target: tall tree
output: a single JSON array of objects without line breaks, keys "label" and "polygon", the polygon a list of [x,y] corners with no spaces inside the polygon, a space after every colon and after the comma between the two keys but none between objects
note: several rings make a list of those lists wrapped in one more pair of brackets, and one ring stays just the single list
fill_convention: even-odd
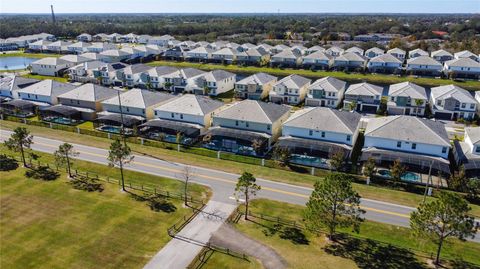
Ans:
[{"label": "tall tree", "polygon": [[15,151],[20,151],[21,155],[21,157],[24,167],[26,167],[27,166],[25,156],[25,152],[24,152],[26,148],[30,148],[31,144],[33,144],[33,137],[28,130],[24,127],[18,127],[16,128],[15,128],[9,139],[4,142],[5,146],[9,149]]},{"label": "tall tree", "polygon": [[305,211],[305,220],[308,228],[314,232],[318,232],[321,227],[326,227],[328,231],[328,237],[333,240],[337,228],[346,227],[353,227],[353,230],[357,232],[359,231],[360,224],[363,220],[361,216],[364,212],[360,207],[360,197],[357,192],[353,190],[350,177],[344,174],[338,173],[331,173],[325,177],[323,181],[317,181],[314,186],[314,189],[307,203],[307,207]]},{"label": "tall tree", "polygon": [[466,201],[462,197],[457,194],[449,192],[442,192],[437,200],[421,204],[416,211],[411,213],[410,222],[411,227],[416,235],[428,237],[437,244],[437,252],[435,262],[438,265],[440,261],[440,255],[443,244],[446,239],[450,237],[455,237],[463,241],[467,237],[474,237],[479,225],[475,225],[474,218],[468,214],[471,209]]},{"label": "tall tree", "polygon": [[367,161],[365,162],[363,171],[363,175],[369,177],[369,178],[372,177],[375,172],[376,168],[375,160],[373,157],[369,157]]},{"label": "tall tree", "polygon": [[394,161],[393,164],[390,169],[390,173],[392,178],[395,182],[399,182],[401,181],[401,177],[405,172],[406,168],[402,165],[400,160],[398,159]]},{"label": "tall tree", "polygon": [[67,170],[69,177],[72,177],[71,168],[71,157],[77,156],[79,154],[74,149],[72,145],[68,143],[63,143],[65,144],[60,145],[58,149],[54,152],[55,160],[57,164],[64,165],[64,163],[67,167]]},{"label": "tall tree", "polygon": [[345,155],[343,151],[340,150],[335,152],[331,155],[330,162],[330,167],[334,169],[336,171],[340,171],[343,167],[345,159]]},{"label": "tall tree", "polygon": [[124,177],[123,168],[125,164],[127,164],[132,161],[134,156],[131,155],[131,150],[127,145],[123,143],[118,139],[117,139],[111,144],[108,157],[109,165],[110,166],[115,167],[113,166],[118,166],[120,170],[121,176],[121,180],[122,190],[126,192],[124,181]]},{"label": "tall tree", "polygon": [[254,182],[256,182],[256,178],[250,173],[246,172],[244,172],[239,178],[235,188],[235,195],[238,201],[240,195],[243,195],[245,199],[245,220],[249,219],[248,218],[248,214],[249,202],[251,196],[255,196],[257,192],[262,188]]}]

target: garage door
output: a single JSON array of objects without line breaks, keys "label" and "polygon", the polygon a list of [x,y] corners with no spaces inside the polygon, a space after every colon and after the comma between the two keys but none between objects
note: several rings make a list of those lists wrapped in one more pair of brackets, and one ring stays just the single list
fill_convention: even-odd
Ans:
[{"label": "garage door", "polygon": [[452,115],[450,114],[452,113],[437,112],[435,113],[435,117],[436,119],[445,120],[450,120]]},{"label": "garage door", "polygon": [[363,109],[362,112],[369,113],[376,113],[377,111],[377,106],[363,105]]}]

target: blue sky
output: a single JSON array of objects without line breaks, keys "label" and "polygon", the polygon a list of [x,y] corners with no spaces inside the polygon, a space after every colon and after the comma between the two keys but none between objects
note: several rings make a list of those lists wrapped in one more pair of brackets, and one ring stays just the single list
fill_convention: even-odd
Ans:
[{"label": "blue sky", "polygon": [[50,4],[54,4],[55,13],[178,13],[275,13],[279,10],[282,13],[300,12],[319,13],[480,13],[480,0],[332,0],[231,0],[113,0],[81,0],[77,1],[67,0],[23,0],[19,2],[12,0],[0,0],[0,13],[50,13]]}]

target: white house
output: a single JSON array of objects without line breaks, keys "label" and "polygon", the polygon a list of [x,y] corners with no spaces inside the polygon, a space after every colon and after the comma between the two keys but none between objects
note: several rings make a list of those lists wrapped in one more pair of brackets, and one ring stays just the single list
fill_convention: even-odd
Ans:
[{"label": "white house", "polygon": [[480,62],[475,61],[470,58],[458,58],[460,59],[455,59],[444,62],[444,72],[448,77],[455,78],[463,78],[480,79]]},{"label": "white house", "polygon": [[18,95],[20,99],[33,102],[36,105],[40,107],[40,109],[49,107],[49,106],[58,104],[58,100],[57,97],[62,94],[71,91],[77,87],[71,84],[58,82],[54,80],[47,79],[26,87],[18,90]]},{"label": "white house", "polygon": [[72,53],[79,54],[86,52],[87,52],[87,48],[91,46],[91,44],[90,43],[82,42],[77,42],[67,46],[67,48],[68,52]]},{"label": "white house", "polygon": [[333,57],[337,57],[344,53],[345,51],[343,49],[336,46],[333,46],[325,50],[325,53]]},{"label": "white house", "polygon": [[31,50],[38,51],[42,51],[47,50],[47,46],[51,44],[52,42],[45,40],[38,40],[38,41],[31,43],[28,44],[28,48]]},{"label": "white house", "polygon": [[237,57],[237,63],[241,64],[243,63],[260,65],[260,64],[268,62],[270,59],[270,55],[268,52],[261,48],[250,48],[246,50],[238,53],[236,57]]},{"label": "white house", "polygon": [[[314,108],[306,108],[295,112],[284,124],[282,128],[282,136],[277,144],[278,147],[284,148],[288,148],[292,155],[293,162],[305,165],[329,168],[328,164],[315,158],[329,159],[334,154],[342,152],[345,159],[349,158],[356,143],[359,131],[361,115],[355,112],[340,111],[335,109],[320,107]],[[310,160],[315,157],[314,161]]]},{"label": "white house", "polygon": [[226,47],[228,48],[223,48],[219,50],[215,51],[211,53],[211,60],[214,62],[222,63],[226,63],[230,64],[236,61],[238,52],[234,49],[230,48]]},{"label": "white house", "polygon": [[302,57],[302,63],[303,67],[308,68],[328,69],[333,63],[333,57],[321,50],[320,50],[313,52],[306,55],[306,56]]},{"label": "white house", "polygon": [[435,76],[440,75],[443,69],[443,65],[439,62],[428,56],[419,56],[417,57],[411,58],[407,60],[406,71],[408,73],[418,75],[424,75]]},{"label": "white house", "polygon": [[336,69],[337,70],[363,70],[366,66],[368,58],[362,55],[352,52],[346,52],[334,58],[332,68]]},{"label": "white house", "polygon": [[425,89],[422,87],[410,82],[403,82],[395,84],[389,86],[387,108],[388,113],[394,115],[402,115],[423,116],[425,112],[425,109],[428,99]]},{"label": "white house", "polygon": [[406,51],[403,50],[399,48],[393,48],[389,50],[388,49],[387,53],[393,56],[399,60],[403,63],[406,57]]},{"label": "white house", "polygon": [[169,42],[174,40],[176,39],[172,36],[168,35],[164,35],[162,36],[156,36],[149,38],[147,44],[153,44],[161,46],[166,47],[168,46]]},{"label": "white house", "polygon": [[355,53],[362,56],[364,55],[364,50],[358,47],[354,46],[352,47],[351,47],[347,49],[346,49],[344,53]]},{"label": "white house", "polygon": [[269,94],[269,100],[275,103],[298,104],[304,100],[308,90],[311,80],[297,75],[290,75],[280,80],[274,84],[273,89]]},{"label": "white house", "polygon": [[157,89],[165,89],[165,85],[166,81],[165,82],[165,77],[171,74],[178,72],[178,69],[174,67],[166,66],[158,66],[152,68],[148,70],[149,81],[151,85],[152,88]]},{"label": "white house", "polygon": [[344,109],[360,111],[361,112],[376,113],[380,106],[381,99],[383,94],[383,87],[378,86],[368,83],[364,82],[364,83],[353,84],[348,87],[345,93]]},{"label": "white house", "polygon": [[198,47],[194,49],[189,51],[186,51],[185,54],[185,59],[191,61],[199,61],[197,62],[204,61],[208,61],[212,56],[213,49],[212,49],[205,47]]},{"label": "white house", "polygon": [[456,59],[465,58],[469,58],[475,61],[480,61],[479,56],[467,50],[463,50],[465,51],[457,52],[454,55],[455,60]]},{"label": "white house", "polygon": [[92,40],[92,35],[91,35],[87,33],[83,33],[77,36],[77,41],[82,42],[91,42]]},{"label": "white house", "polygon": [[117,49],[117,46],[113,44],[109,43],[92,43],[91,46],[90,46],[86,48],[88,52],[90,52],[99,53],[104,51],[109,50]]},{"label": "white house", "polygon": [[449,174],[450,172],[448,154],[451,147],[450,142],[444,124],[436,121],[409,116],[400,115],[402,116],[392,116],[370,119],[367,125],[364,136],[364,145],[361,159],[364,161],[373,156],[377,163],[392,162],[398,160],[410,170],[415,169],[425,172],[431,165],[433,169]]},{"label": "white house", "polygon": [[206,72],[198,69],[192,68],[185,68],[169,74],[164,75],[165,85],[165,89],[176,93],[189,92],[192,85],[196,85],[195,81],[197,77],[203,76]]},{"label": "white house", "polygon": [[39,82],[39,80],[35,79],[20,77],[22,76],[10,75],[12,76],[7,76],[0,78],[0,98],[2,101],[5,100],[17,99],[19,98],[18,91],[24,88]]},{"label": "white house", "polygon": [[365,56],[368,58],[372,58],[385,54],[384,50],[377,47],[373,47],[365,51]]},{"label": "white house", "polygon": [[55,57],[45,57],[47,58],[43,58],[31,63],[32,71],[32,73],[41,75],[50,76],[58,76],[60,71],[66,69],[68,66],[69,62],[66,61]]},{"label": "white house", "polygon": [[315,106],[336,108],[340,103],[343,97],[345,90],[346,86],[346,82],[337,79],[332,77],[325,77],[317,80],[308,87],[308,92],[306,96],[305,103],[306,106]]},{"label": "white house", "polygon": [[220,94],[234,89],[234,87],[236,80],[236,74],[222,70],[215,70],[204,74],[194,79],[190,80],[190,84],[187,83],[187,87],[188,91],[196,94],[205,95],[216,96]]},{"label": "white house", "polygon": [[391,73],[396,74],[401,72],[402,65],[402,61],[400,60],[396,57],[392,55],[387,53],[388,54],[384,54],[371,58],[369,61],[367,65],[369,71],[375,73]]},{"label": "white house", "polygon": [[433,113],[436,118],[441,119],[447,119],[449,120],[462,118],[467,119],[472,119],[474,116],[476,111],[477,103],[475,99],[470,92],[459,87],[455,85],[446,85],[432,88],[430,96],[430,104]]},{"label": "white house", "polygon": [[272,56],[271,59],[270,64],[273,66],[294,67],[295,67],[301,64],[301,59],[302,61],[301,55],[298,51],[289,49],[285,49],[280,52]]},{"label": "white house", "polygon": [[109,63],[120,62],[126,60],[130,58],[130,54],[124,51],[116,49],[114,49],[110,50],[103,51],[100,53],[98,53],[104,57],[104,61]]},{"label": "white house", "polygon": [[59,40],[51,43],[46,46],[46,49],[49,51],[57,53],[63,52],[67,52],[68,50],[68,46],[72,45],[73,43],[67,41],[63,41]]},{"label": "white house", "polygon": [[412,50],[408,52],[408,58],[411,59],[422,56],[429,56],[429,53],[419,48]]},{"label": "white house", "polygon": [[466,127],[464,133],[464,137],[463,141],[454,140],[454,155],[456,162],[458,166],[463,168],[467,177],[476,177],[480,176],[480,127]]},{"label": "white house", "polygon": [[67,71],[69,76],[69,80],[84,83],[90,82],[93,83],[98,83],[99,81],[97,77],[101,77],[99,76],[94,76],[96,71],[98,75],[98,71],[103,67],[107,65],[106,63],[98,61],[88,61],[90,62],[85,62],[74,66],[69,68]]},{"label": "white house", "polygon": [[449,52],[445,50],[441,49],[439,50],[438,50],[431,52],[431,57],[442,64],[453,59],[454,59],[453,55]]},{"label": "white house", "polygon": [[246,99],[257,100],[261,100],[268,97],[269,93],[273,87],[273,86],[277,81],[277,77],[264,73],[257,73],[241,80],[235,83],[235,96],[239,98]]}]

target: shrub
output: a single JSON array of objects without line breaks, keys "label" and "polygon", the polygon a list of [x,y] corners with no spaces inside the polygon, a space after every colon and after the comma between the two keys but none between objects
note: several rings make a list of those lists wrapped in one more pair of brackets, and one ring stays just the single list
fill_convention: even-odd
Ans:
[{"label": "shrub", "polygon": [[25,174],[26,177],[31,178],[43,180],[45,181],[49,181],[57,179],[60,175],[60,174],[47,166],[39,166],[39,167],[27,170]]},{"label": "shrub", "polygon": [[4,154],[1,154],[0,157],[0,171],[9,171],[14,170],[18,168],[18,161]]}]

